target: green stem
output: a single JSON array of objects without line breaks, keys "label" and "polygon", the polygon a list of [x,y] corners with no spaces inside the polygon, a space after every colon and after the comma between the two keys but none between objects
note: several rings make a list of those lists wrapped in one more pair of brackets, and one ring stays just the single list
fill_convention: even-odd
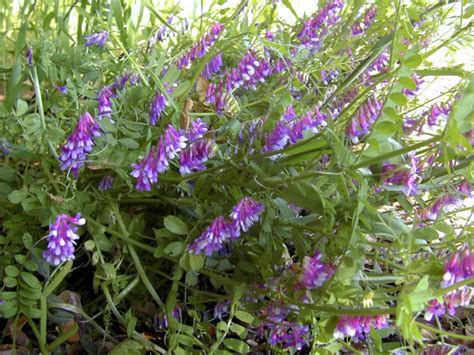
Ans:
[{"label": "green stem", "polygon": [[50,344],[46,347],[49,351],[53,351],[57,348],[63,343],[70,337],[74,335],[79,331],[79,327],[76,322],[73,327],[69,329],[58,337]]},{"label": "green stem", "polygon": [[29,317],[27,317],[27,320],[34,334],[38,341],[40,348],[42,354],[49,354],[49,352],[46,348],[44,343],[41,340],[41,336],[39,331],[32,319]]},{"label": "green stem", "polygon": [[67,261],[63,266],[58,274],[56,274],[52,281],[48,284],[46,286],[43,292],[43,296],[46,298],[56,289],[70,271],[72,268],[73,262],[71,261]]},{"label": "green stem", "polygon": [[47,307],[46,298],[44,294],[42,294],[40,298],[40,310],[41,314],[40,319],[40,344],[42,344],[42,347],[46,347],[47,341]]},{"label": "green stem", "polygon": [[433,327],[423,323],[415,321],[416,325],[426,330],[437,333],[438,334],[453,338],[458,339],[469,341],[474,341],[474,336],[465,336],[465,335],[448,332],[444,330],[436,328]]},{"label": "green stem", "polygon": [[[133,246],[129,243],[127,243],[127,246],[138,273],[143,283],[153,299],[157,302],[160,307],[164,308],[164,304],[151,283],[146,274],[138,256]],[[114,201],[111,205],[114,211],[120,228],[121,228],[123,235],[129,238],[129,234],[124,223],[119,210],[117,203]]]}]

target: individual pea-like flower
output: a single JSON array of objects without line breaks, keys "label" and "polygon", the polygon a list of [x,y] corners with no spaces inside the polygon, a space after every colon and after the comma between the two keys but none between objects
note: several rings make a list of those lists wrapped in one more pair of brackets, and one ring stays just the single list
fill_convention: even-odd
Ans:
[{"label": "individual pea-like flower", "polygon": [[406,196],[412,196],[417,194],[417,190],[419,177],[420,168],[418,162],[418,158],[413,154],[411,154],[410,159],[410,164],[408,168],[399,164],[384,163],[381,174],[385,186],[390,185],[401,185],[403,186],[402,190]]},{"label": "individual pea-like flower", "polygon": [[116,96],[115,95],[115,94],[111,87],[107,86],[106,86],[99,90],[97,94],[98,104],[98,116],[96,116],[100,119],[107,118],[111,119],[112,107],[112,103],[111,99]]},{"label": "individual pea-like flower", "polygon": [[106,191],[112,188],[112,187],[115,177],[110,175],[107,175],[103,177],[99,184],[98,189],[100,191]]},{"label": "individual pea-like flower", "polygon": [[25,57],[26,57],[27,62],[30,67],[32,67],[33,63],[33,51],[32,47],[28,47],[26,51]]},{"label": "individual pea-like flower", "polygon": [[223,301],[216,304],[214,308],[213,315],[214,319],[218,319],[222,320],[226,315],[228,315],[231,302],[228,300],[224,301]]},{"label": "individual pea-like flower", "polygon": [[370,331],[371,328],[380,329],[388,327],[388,323],[389,315],[380,315],[370,316],[372,315],[364,316],[360,316],[344,315],[340,317],[333,335],[337,339],[348,337],[355,337],[358,339],[363,340]]},{"label": "individual pea-like flower", "polygon": [[429,301],[427,306],[425,310],[424,319],[428,322],[432,320],[434,316],[438,317],[442,316],[447,312],[443,303],[439,303],[436,299],[432,299],[434,300]]},{"label": "individual pea-like flower", "polygon": [[[165,37],[166,33],[168,27],[165,25],[161,25],[163,26],[160,26],[153,36],[149,39],[148,45],[151,47],[153,47],[158,41],[162,43]],[[169,17],[168,15],[167,22],[169,24],[171,24],[173,20],[173,16],[171,14]]]},{"label": "individual pea-like flower", "polygon": [[330,27],[338,22],[340,12],[344,6],[344,2],[340,0],[334,0],[328,2],[326,6],[321,9],[316,15],[305,22],[301,31],[299,32],[298,37],[301,43],[307,47],[314,48],[315,50],[319,49],[324,38],[327,34]]},{"label": "individual pea-like flower", "polygon": [[214,156],[214,152],[215,148],[214,144],[211,140],[205,139],[201,139],[194,142],[181,152],[180,157],[180,173],[183,175],[189,174],[195,172],[202,171],[206,169],[205,163],[209,159]]},{"label": "individual pea-like flower", "polygon": [[126,86],[127,82],[128,83],[132,86],[136,85],[140,79],[138,75],[139,74],[129,73],[123,73],[125,74],[118,75],[115,80],[111,85],[111,89],[115,91],[119,90],[123,90]]},{"label": "individual pea-like flower", "polygon": [[191,126],[186,133],[186,136],[189,142],[192,142],[199,139],[203,138],[204,136],[208,131],[208,127],[206,123],[200,118],[199,118],[194,121],[191,122]]},{"label": "individual pea-like flower", "polygon": [[86,41],[84,45],[87,47],[94,45],[96,45],[100,47],[103,47],[106,43],[110,34],[106,31],[102,31],[102,32],[95,33],[84,37]]},{"label": "individual pea-like flower", "polygon": [[100,127],[88,112],[85,112],[80,118],[74,130],[67,140],[66,144],[60,148],[61,152],[59,156],[60,168],[63,171],[70,169],[75,178],[77,178],[79,173],[79,169],[83,166],[88,154],[92,151],[95,138],[100,136]]},{"label": "individual pea-like flower", "polygon": [[360,137],[367,134],[375,121],[378,117],[380,111],[383,105],[382,101],[379,100],[375,97],[370,97],[358,110],[355,114],[350,121],[346,131],[349,139],[355,144],[359,143]]},{"label": "individual pea-like flower", "polygon": [[446,263],[444,269],[443,281],[441,282],[441,286],[445,288],[449,287],[455,284],[470,278],[474,276],[474,254],[469,248],[464,248],[451,256]]},{"label": "individual pea-like flower", "polygon": [[282,116],[286,121],[290,122],[296,118],[296,114],[293,106],[291,105],[289,105],[284,112]]},{"label": "individual pea-like flower", "polygon": [[348,104],[354,101],[358,94],[358,90],[356,87],[345,92],[340,96],[336,97],[332,99],[328,109],[332,119],[336,119],[342,112],[347,105]]},{"label": "individual pea-like flower", "polygon": [[286,321],[282,321],[274,326],[270,327],[267,337],[268,343],[271,345],[280,345],[284,348],[294,348],[299,351],[308,343],[307,338],[309,334],[309,326]]},{"label": "individual pea-like flower", "polygon": [[411,98],[415,97],[419,90],[421,85],[424,81],[422,78],[415,73],[414,72],[411,76],[411,77],[415,84],[415,88],[413,89],[404,88],[402,91],[403,94],[408,97]]},{"label": "individual pea-like flower", "polygon": [[84,218],[81,218],[81,214],[77,213],[74,217],[64,214],[58,215],[54,223],[50,225],[50,231],[47,237],[48,244],[46,249],[43,253],[43,258],[49,263],[56,266],[63,262],[74,259],[75,245],[76,241],[80,237],[76,234],[80,226],[84,225],[86,222]]},{"label": "individual pea-like flower", "polygon": [[207,63],[202,72],[202,76],[208,79],[214,74],[219,72],[221,67],[223,63],[222,58],[222,53],[219,53],[216,55]]},{"label": "individual pea-like flower", "polygon": [[[280,120],[276,124],[272,131],[266,134],[265,139],[265,144],[263,147],[262,152],[266,153],[267,152],[272,152],[281,149],[285,147],[289,140],[289,136],[290,132],[288,127],[284,121]],[[271,157],[273,158],[277,158],[277,154]]]},{"label": "individual pea-like flower", "polygon": [[231,97],[228,91],[222,82],[217,83],[219,84],[210,83],[207,89],[205,102],[208,104],[213,104],[215,107],[216,113],[220,115],[229,109],[229,105]]},{"label": "individual pea-like flower", "polygon": [[275,37],[275,33],[271,30],[269,29],[267,29],[265,33],[265,38],[270,41],[273,41]]},{"label": "individual pea-like flower", "polygon": [[168,104],[167,100],[165,96],[165,95],[160,92],[157,92],[154,97],[150,106],[149,114],[150,120],[150,124],[152,125],[156,125],[162,113]]},{"label": "individual pea-like flower", "polygon": [[166,153],[166,157],[170,160],[174,159],[186,146],[187,139],[183,130],[179,130],[179,131],[170,124],[167,127],[163,135],[164,139],[164,144]]},{"label": "individual pea-like flower", "polygon": [[63,94],[67,94],[68,93],[68,89],[66,85],[55,85],[55,89],[59,92]]},{"label": "individual pea-like flower", "polygon": [[264,212],[264,206],[260,203],[250,197],[245,197],[237,203],[233,208],[230,217],[234,227],[234,232],[232,236],[234,238],[240,237],[241,230],[245,232],[255,223],[260,219],[260,215]]},{"label": "individual pea-like flower", "polygon": [[10,153],[11,145],[5,138],[0,138],[0,157],[5,156],[6,156]]},{"label": "individual pea-like flower", "polygon": [[211,27],[207,33],[197,42],[194,44],[190,50],[178,59],[177,63],[178,69],[189,68],[192,62],[197,59],[203,57],[210,49],[215,43],[218,38],[224,29],[224,25],[216,22]]},{"label": "individual pea-like flower", "polygon": [[322,254],[317,250],[313,256],[304,256],[303,263],[301,273],[299,277],[299,281],[302,285],[308,289],[312,289],[320,287],[328,280],[334,275],[335,269],[334,265],[327,263],[322,262]]},{"label": "individual pea-like flower", "polygon": [[222,216],[218,216],[220,217],[215,218],[209,227],[203,232],[201,236],[196,239],[188,246],[188,250],[192,253],[197,255],[201,254],[205,254],[207,256],[212,256],[213,253],[219,251],[223,249],[225,243],[231,238],[232,230],[231,224]]}]

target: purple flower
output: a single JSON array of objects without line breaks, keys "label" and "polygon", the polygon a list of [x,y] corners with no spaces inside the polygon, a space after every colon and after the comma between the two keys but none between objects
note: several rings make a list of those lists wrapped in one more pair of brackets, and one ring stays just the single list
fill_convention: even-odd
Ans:
[{"label": "purple flower", "polygon": [[267,59],[258,59],[252,51],[248,50],[236,67],[232,69],[230,73],[227,74],[227,82],[228,90],[233,90],[241,87],[246,90],[256,90],[257,85],[266,81],[264,80],[272,74],[272,66]]},{"label": "purple flower", "polygon": [[346,106],[348,104],[355,100],[355,97],[356,99],[358,92],[358,88],[353,88],[355,89],[351,89],[346,92],[341,96],[333,99],[328,109],[331,115],[332,119],[334,119],[338,117],[342,112]]},{"label": "purple flower", "polygon": [[0,157],[2,156],[6,156],[10,153],[11,145],[5,138],[0,138]]},{"label": "purple flower", "polygon": [[171,160],[175,158],[186,146],[187,138],[182,130],[178,131],[170,124],[166,129],[164,133],[164,144],[166,153],[166,157]]},{"label": "purple flower", "polygon": [[265,33],[265,38],[270,41],[273,41],[275,36],[275,33],[269,29],[267,29]]},{"label": "purple flower", "polygon": [[199,41],[195,43],[189,51],[179,58],[177,65],[179,69],[189,68],[192,62],[196,59],[204,57],[204,56],[215,43],[217,39],[224,29],[224,25],[216,22],[210,29]]},{"label": "purple flower", "polygon": [[229,307],[231,304],[232,303],[228,300],[225,301],[221,302],[220,302],[215,305],[213,315],[214,319],[220,319],[220,320],[227,315],[229,311]]},{"label": "purple flower", "polygon": [[474,276],[474,253],[466,247],[464,250],[459,251],[451,256],[448,260],[445,265],[443,279],[441,286],[445,288],[449,287],[455,284],[470,278]]},{"label": "purple flower", "polygon": [[375,19],[376,13],[376,9],[373,5],[372,7],[368,9],[364,16],[364,20],[356,24],[352,27],[352,34],[353,36],[357,36],[363,34],[373,23]]},{"label": "purple flower", "polygon": [[207,139],[201,139],[194,142],[181,152],[180,157],[180,173],[183,175],[189,174],[193,172],[201,171],[206,169],[205,162],[214,155],[214,145],[212,141]]},{"label": "purple flower", "polygon": [[295,119],[296,118],[296,114],[292,105],[289,105],[286,109],[283,114],[283,118],[287,121],[291,121]]},{"label": "purple flower", "polygon": [[25,54],[27,62],[30,67],[32,67],[33,63],[33,51],[32,47],[28,47],[27,51],[26,49],[26,54]]},{"label": "purple flower", "polygon": [[222,55],[223,54],[219,53],[213,57],[206,65],[203,70],[201,75],[206,78],[209,79],[213,74],[218,73],[223,63],[222,60]]},{"label": "purple flower", "polygon": [[463,202],[463,198],[470,198],[474,197],[474,191],[471,185],[467,181],[463,181],[457,188],[458,194],[447,194],[437,199],[430,207],[423,210],[421,216],[423,219],[436,220],[438,217],[441,211],[448,212],[454,211],[461,206]]},{"label": "purple flower", "polygon": [[110,175],[105,175],[107,176],[104,176],[99,184],[98,189],[100,191],[106,191],[112,188],[112,187],[115,177]]},{"label": "purple flower", "polygon": [[354,116],[350,121],[346,131],[349,138],[353,144],[359,143],[359,138],[364,135],[368,133],[372,125],[376,120],[383,105],[382,101],[381,101],[374,97],[371,97],[360,107]]},{"label": "purple flower", "polygon": [[160,92],[156,93],[152,101],[149,112],[150,120],[150,124],[152,125],[156,125],[162,113],[168,104],[165,96]]},{"label": "purple flower", "polygon": [[[156,32],[151,38],[149,41],[149,45],[150,47],[154,46],[157,42],[157,41],[162,42],[164,39],[166,33],[167,27],[168,26],[163,25],[161,26],[160,26]],[[167,21],[168,24],[171,24],[173,19],[173,16],[168,16]]]},{"label": "purple flower", "polygon": [[420,77],[415,73],[414,72],[411,76],[412,80],[414,81],[416,86],[415,89],[412,89],[404,88],[402,91],[403,94],[408,97],[411,98],[415,97],[420,88],[420,85],[424,82],[421,77]]},{"label": "purple flower", "polygon": [[444,315],[446,311],[446,310],[443,304],[438,302],[436,299],[432,299],[434,300],[429,301],[427,308],[425,310],[424,318],[426,321],[430,321],[434,318],[432,317],[435,316],[439,317]]},{"label": "purple flower", "polygon": [[233,238],[237,238],[240,234],[240,230],[247,232],[250,227],[260,219],[260,215],[264,212],[264,206],[250,197],[245,197],[236,204],[233,208],[230,217],[235,228],[234,229]]},{"label": "purple flower", "polygon": [[118,76],[112,84],[111,87],[114,91],[119,90],[123,90],[128,82],[132,86],[136,85],[140,79],[138,75],[137,74],[129,73],[125,73],[123,74]]},{"label": "purple flower", "polygon": [[[272,152],[284,148],[288,142],[290,132],[287,126],[283,120],[278,120],[273,130],[266,135],[265,140],[265,144],[262,150],[264,153],[268,152]],[[278,157],[275,155],[271,157],[274,158]]]},{"label": "purple flower", "polygon": [[291,124],[289,136],[291,143],[295,143],[304,137],[304,132],[308,130],[314,133],[318,133],[318,126],[326,126],[327,115],[321,113],[318,108],[315,108],[314,111],[308,111],[303,117],[296,121]]},{"label": "purple flower", "polygon": [[77,226],[81,226],[85,224],[85,219],[81,218],[81,214],[78,212],[74,218],[66,214],[62,214],[58,215],[54,223],[50,225],[50,231],[47,237],[48,243],[47,249],[43,253],[43,258],[49,263],[56,266],[65,261],[74,259],[75,245],[76,244],[75,240],[79,239],[79,236],[75,233],[79,230]]},{"label": "purple flower", "polygon": [[217,114],[221,114],[226,111],[229,107],[230,95],[227,91],[222,82],[217,84],[210,83],[207,89],[205,102],[209,104],[214,104],[215,108]]},{"label": "purple flower", "polygon": [[381,174],[385,185],[403,185],[403,191],[406,196],[411,196],[416,195],[417,191],[418,179],[419,179],[418,174],[420,169],[418,166],[418,160],[413,153],[410,157],[410,164],[409,168],[404,167],[398,164],[384,163]]},{"label": "purple flower", "polygon": [[426,118],[428,126],[431,127],[438,125],[439,119],[441,119],[446,120],[450,114],[451,108],[449,104],[434,104],[428,111],[423,114]]},{"label": "purple flower", "polygon": [[309,326],[293,323],[294,322],[283,321],[278,324],[271,326],[267,336],[268,343],[273,346],[281,344],[282,348],[288,348],[293,347],[299,351],[309,342],[305,339],[309,334]]},{"label": "purple flower", "polygon": [[66,85],[60,86],[62,85],[55,85],[56,90],[61,93],[63,94],[67,94],[68,90],[67,86]]},{"label": "purple flower", "polygon": [[92,151],[95,137],[100,136],[100,127],[88,112],[85,112],[80,118],[72,134],[68,138],[66,144],[60,148],[61,152],[59,156],[60,164],[60,169],[63,171],[70,169],[74,176],[78,178],[79,168],[83,166],[88,154]]},{"label": "purple flower", "polygon": [[207,126],[206,122],[204,122],[200,117],[196,120],[191,122],[191,127],[186,133],[186,138],[187,136],[189,142],[192,142],[201,138],[206,134],[208,129]]},{"label": "purple flower", "polygon": [[360,316],[342,315],[337,324],[336,328],[334,332],[334,337],[337,339],[347,337],[355,337],[361,340],[365,338],[367,333],[369,333],[371,328],[380,329],[388,327],[388,323],[389,315],[364,316]]},{"label": "purple flower", "polygon": [[107,118],[111,119],[112,107],[112,103],[111,98],[115,97],[115,93],[114,92],[109,86],[106,86],[100,90],[97,95],[98,103],[98,118],[100,119]]},{"label": "purple flower", "polygon": [[339,15],[344,5],[343,1],[339,0],[332,0],[314,16],[306,21],[302,29],[298,35],[300,42],[307,47],[311,47],[317,50],[321,45],[324,36],[328,33],[329,27],[337,23],[339,19]]},{"label": "purple flower", "polygon": [[224,216],[219,216],[213,221],[209,227],[205,230],[201,236],[196,239],[189,245],[188,249],[191,253],[196,254],[203,254],[203,253],[207,256],[212,256],[213,253],[219,251],[224,248],[224,243],[230,239],[232,232],[232,228],[229,222],[225,220]]},{"label": "purple flower", "polygon": [[143,159],[139,164],[132,164],[133,170],[131,174],[133,177],[137,178],[136,189],[138,191],[151,191],[151,185],[158,182],[158,165],[157,150],[156,146],[153,146],[150,151]]},{"label": "purple flower", "polygon": [[84,38],[86,41],[84,45],[88,47],[92,45],[96,45],[102,47],[104,46],[108,39],[109,34],[107,31],[103,31],[86,36]]},{"label": "purple flower", "polygon": [[339,73],[337,70],[325,71],[327,70],[321,70],[321,79],[323,83],[323,84],[327,85],[338,77]]},{"label": "purple flower", "polygon": [[321,262],[322,254],[317,250],[313,256],[305,256],[303,260],[302,272],[299,278],[299,282],[308,289],[312,289],[320,287],[328,280],[332,277],[335,271],[334,265],[326,263]]}]

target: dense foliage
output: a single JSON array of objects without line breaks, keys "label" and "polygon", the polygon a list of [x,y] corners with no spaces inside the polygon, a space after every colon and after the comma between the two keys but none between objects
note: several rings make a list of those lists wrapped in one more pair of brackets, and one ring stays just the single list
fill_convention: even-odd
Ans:
[{"label": "dense foliage", "polygon": [[[233,7],[220,0],[186,19],[178,5],[156,6],[149,1],[97,0],[41,2],[25,1],[18,5],[2,0],[0,132],[0,308],[3,348],[37,352],[187,353],[294,353],[460,351],[474,345],[472,314],[474,260],[472,236],[474,125],[474,76],[461,66],[438,65],[435,56],[464,55],[472,42],[472,5],[447,1],[324,1],[302,17],[289,1],[244,1]],[[296,17],[292,23],[282,13]]]}]

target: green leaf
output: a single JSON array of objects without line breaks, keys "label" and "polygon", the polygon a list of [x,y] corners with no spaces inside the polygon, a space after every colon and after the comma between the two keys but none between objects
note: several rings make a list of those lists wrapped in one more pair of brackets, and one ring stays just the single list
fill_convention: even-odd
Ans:
[{"label": "green leaf", "polygon": [[175,234],[181,235],[185,235],[188,234],[188,229],[186,225],[182,220],[175,216],[170,215],[164,218],[164,225],[166,229]]},{"label": "green leaf", "polygon": [[407,102],[407,98],[403,94],[399,93],[394,93],[389,96],[390,100],[391,100],[395,103],[400,106],[404,106]]},{"label": "green leaf", "polygon": [[17,277],[20,273],[19,269],[16,266],[10,265],[5,268],[5,274],[10,277]]},{"label": "green leaf", "polygon": [[27,112],[28,108],[28,104],[24,101],[20,99],[18,99],[16,105],[16,115],[18,116],[22,116]]},{"label": "green leaf", "polygon": [[241,321],[245,323],[252,324],[255,319],[255,317],[251,314],[247,312],[239,310],[238,309],[235,313],[235,317]]},{"label": "green leaf", "polygon": [[245,339],[248,333],[247,329],[244,327],[238,324],[234,324],[236,323],[232,324],[231,323],[230,330],[238,335],[241,339]]},{"label": "green leaf", "polygon": [[21,272],[20,276],[23,281],[30,287],[33,289],[37,289],[41,288],[41,284],[37,278],[33,275],[30,273],[25,272]]},{"label": "green leaf", "polygon": [[241,340],[229,338],[223,341],[224,345],[230,349],[235,351],[240,354],[247,353],[250,351],[250,346]]},{"label": "green leaf", "polygon": [[18,204],[22,201],[28,196],[28,192],[26,191],[20,190],[16,190],[12,192],[8,195],[8,197],[9,201],[14,204]]},{"label": "green leaf", "polygon": [[411,68],[415,68],[419,66],[422,62],[423,61],[423,57],[421,55],[417,54],[414,55],[406,59],[404,63],[407,67]]},{"label": "green leaf", "polygon": [[181,255],[181,254],[184,250],[185,246],[183,242],[179,241],[175,241],[167,245],[164,250],[164,253],[170,256],[175,257]]},{"label": "green leaf", "polygon": [[197,255],[188,252],[183,254],[180,260],[180,265],[184,270],[197,272],[202,269],[203,265],[204,267],[204,263],[205,257],[202,255]]},{"label": "green leaf", "polygon": [[130,149],[137,149],[139,146],[139,144],[134,140],[130,138],[123,138],[118,141],[124,146]]}]

